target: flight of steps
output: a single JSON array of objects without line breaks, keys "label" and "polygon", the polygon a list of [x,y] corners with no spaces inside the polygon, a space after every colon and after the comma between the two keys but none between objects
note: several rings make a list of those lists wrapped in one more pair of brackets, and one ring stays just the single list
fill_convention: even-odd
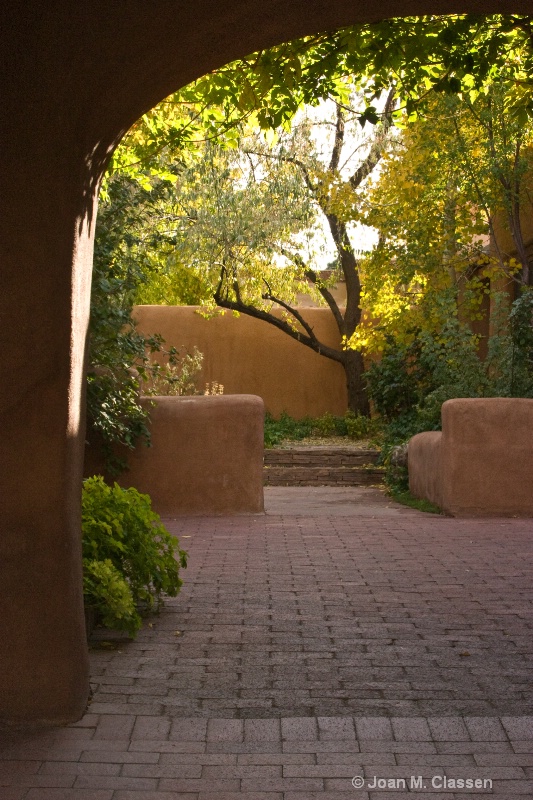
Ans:
[{"label": "flight of steps", "polygon": [[368,449],[358,449],[354,447],[314,446],[300,447],[296,446],[285,449],[266,449],[264,457],[264,484],[278,486],[359,486],[379,484],[383,482],[383,468],[376,465],[379,455],[379,451]]}]

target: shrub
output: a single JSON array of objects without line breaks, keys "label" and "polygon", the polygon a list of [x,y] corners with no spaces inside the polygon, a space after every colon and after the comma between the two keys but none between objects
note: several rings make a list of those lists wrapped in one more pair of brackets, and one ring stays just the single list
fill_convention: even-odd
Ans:
[{"label": "shrub", "polygon": [[137,188],[128,180],[116,179],[109,182],[109,196],[100,203],[95,243],[91,298],[87,386],[87,428],[101,443],[107,471],[116,476],[125,469],[125,461],[116,455],[114,446],[118,444],[133,449],[138,440],[149,442],[148,411],[139,404],[139,381],[133,370],[140,364],[144,364],[151,354],[162,350],[162,338],[157,336],[147,337],[137,331],[131,315],[136,287],[144,280],[143,270],[145,263],[138,251],[136,231],[146,212],[144,205],[150,194]]},{"label": "shrub", "polygon": [[372,439],[380,436],[382,425],[381,419],[374,418],[348,411],[343,419],[346,431],[346,435],[357,441],[369,438]]},{"label": "shrub", "polygon": [[439,430],[441,426],[441,407],[446,400],[456,398],[495,397],[533,397],[533,289],[526,289],[512,305],[510,313],[501,307],[494,321],[495,331],[488,341],[488,356],[484,362],[478,355],[478,340],[469,327],[452,316],[439,332],[414,331],[411,343],[402,343],[389,336],[381,361],[372,364],[365,374],[369,395],[385,424],[381,459],[387,467],[386,480],[392,491],[404,491],[407,487],[407,469],[391,463],[390,456],[395,446],[405,443],[415,434],[425,431]]},{"label": "shrub", "polygon": [[203,355],[195,346],[192,353],[186,352],[183,348],[180,353],[174,346],[168,353],[168,361],[163,364],[153,361],[145,363],[140,371],[141,375],[141,380],[140,384],[142,393],[149,396],[174,396],[195,395],[200,393],[197,385],[203,362]]},{"label": "shrub", "polygon": [[[100,443],[108,474],[115,476],[126,470],[126,461],[118,455],[117,445],[132,449],[140,442],[150,443],[149,410],[140,404],[140,384],[151,394],[182,394],[197,393],[195,380],[200,369],[202,356],[195,348],[194,354],[180,353],[173,346],[166,350],[160,334],[146,335],[137,330],[132,314],[139,289],[157,265],[164,237],[156,230],[147,237],[145,227],[155,204],[166,191],[164,181],[151,188],[144,188],[126,177],[115,174],[108,179],[106,193],[100,200],[94,252],[88,356],[87,395],[87,424],[90,438]],[[169,362],[162,366],[152,357],[159,352]]]},{"label": "shrub", "polygon": [[359,440],[377,436],[379,433],[381,424],[379,420],[374,419],[348,411],[344,416],[336,416],[329,413],[317,418],[306,417],[299,420],[293,418],[285,412],[277,419],[267,412],[264,425],[265,447],[270,448],[274,447],[285,440],[297,441],[312,436],[328,437],[337,436],[349,437],[355,440]]},{"label": "shrub", "polygon": [[158,515],[152,510],[150,498],[134,489],[124,489],[116,485],[109,487],[99,475],[84,481],[82,496],[82,522],[84,578],[84,593],[86,604],[95,608],[104,624],[134,634],[141,625],[139,609],[150,610],[159,606],[162,593],[176,597],[182,584],[178,571],[187,565],[187,555],[163,525]]},{"label": "shrub", "polygon": [[84,558],[83,562],[84,576],[84,596],[86,605],[93,608],[96,612],[101,622],[107,627],[123,630],[134,636],[141,625],[141,618],[136,609],[131,588],[121,572],[115,567],[109,558],[102,561]]},{"label": "shrub", "polygon": [[294,419],[286,413],[282,413],[279,419],[275,419],[268,411],[265,416],[264,433],[265,447],[270,448],[274,447],[286,439],[297,441],[303,439],[311,435],[311,426],[309,418],[298,420]]}]

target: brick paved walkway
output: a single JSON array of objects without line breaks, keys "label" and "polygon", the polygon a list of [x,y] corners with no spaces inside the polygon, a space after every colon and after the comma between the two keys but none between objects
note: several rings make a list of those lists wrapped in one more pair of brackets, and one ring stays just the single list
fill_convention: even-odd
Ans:
[{"label": "brick paved walkway", "polygon": [[[131,643],[108,635],[91,650],[94,699],[83,721],[66,729],[6,736],[0,757],[0,800],[190,800],[395,800],[411,793],[420,798],[524,798],[533,795],[532,601],[531,562],[533,524],[531,520],[457,520],[422,514],[394,505],[372,489],[277,489],[267,489],[267,516],[167,521],[191,555],[183,590]],[[492,781],[492,786],[462,789],[459,780]],[[353,788],[351,779],[361,775],[362,788]]]}]

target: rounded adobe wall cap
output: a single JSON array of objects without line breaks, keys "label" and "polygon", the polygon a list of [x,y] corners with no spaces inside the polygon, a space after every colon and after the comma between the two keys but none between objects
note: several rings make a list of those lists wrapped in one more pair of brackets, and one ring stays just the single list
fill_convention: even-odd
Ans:
[{"label": "rounded adobe wall cap", "polygon": [[242,414],[248,412],[265,416],[265,405],[263,399],[257,395],[245,394],[225,395],[160,396],[145,396],[141,398],[141,404],[148,410],[172,414],[173,411],[186,408],[190,409],[196,407],[199,411],[208,412],[210,408],[214,413],[222,411],[229,414],[233,408],[236,414]]},{"label": "rounded adobe wall cap", "polygon": [[158,405],[171,405],[179,403],[212,404],[243,404],[264,405],[263,399],[260,396],[251,394],[223,394],[219,395],[185,395],[181,396],[175,395],[143,395],[143,402],[154,402]]},{"label": "rounded adobe wall cap", "polygon": [[511,406],[517,404],[527,407],[527,405],[531,405],[533,408],[533,399],[529,398],[515,398],[493,397],[480,397],[478,398],[453,398],[445,401],[442,406],[442,409],[462,406],[469,407],[477,405],[481,407],[483,405],[496,407],[500,405],[507,405]]},{"label": "rounded adobe wall cap", "polygon": [[442,431],[425,431],[414,435],[414,436],[409,439],[408,444],[409,448],[411,448],[413,442],[417,443],[431,441],[439,439],[442,435]]},{"label": "rounded adobe wall cap", "polygon": [[456,420],[459,425],[459,420],[466,418],[479,421],[484,418],[488,420],[502,420],[503,424],[507,420],[518,417],[522,419],[533,419],[533,399],[525,398],[496,398],[456,398],[445,401],[442,406],[441,413],[443,428],[448,429]]}]

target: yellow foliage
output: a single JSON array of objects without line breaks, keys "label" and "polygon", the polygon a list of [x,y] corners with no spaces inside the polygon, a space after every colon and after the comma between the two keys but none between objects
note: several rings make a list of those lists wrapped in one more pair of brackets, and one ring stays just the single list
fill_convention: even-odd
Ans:
[{"label": "yellow foliage", "polygon": [[[514,258],[493,256],[488,250],[491,215],[505,205],[497,170],[510,170],[514,167],[501,143],[497,165],[487,142],[487,130],[480,115],[488,100],[483,96],[477,101],[481,109],[474,114],[456,98],[435,99],[432,113],[412,123],[405,119],[402,132],[382,161],[379,177],[371,184],[360,209],[360,220],[379,229],[380,244],[361,266],[364,285],[362,304],[369,314],[348,345],[369,352],[379,352],[387,336],[392,335],[398,340],[407,342],[416,328],[437,331],[450,313],[457,313],[457,305],[450,306],[443,298],[460,296],[461,317],[479,320],[483,318],[484,299],[492,293],[491,282],[502,276],[510,278],[521,270],[521,264]],[[531,139],[531,130],[522,132],[526,141]]]}]

